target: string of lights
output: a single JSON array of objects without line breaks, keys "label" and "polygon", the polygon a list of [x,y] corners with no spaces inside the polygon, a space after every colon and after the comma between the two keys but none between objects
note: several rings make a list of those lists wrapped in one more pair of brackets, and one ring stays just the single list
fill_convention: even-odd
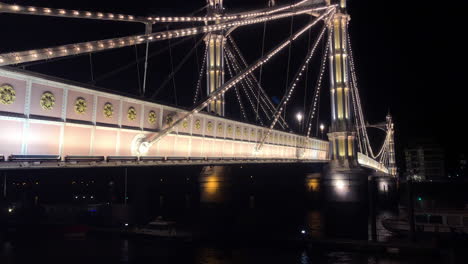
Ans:
[{"label": "string of lights", "polygon": [[302,78],[302,76],[314,54],[317,47],[325,32],[327,28],[326,25],[329,22],[327,21],[313,45],[313,48],[309,52],[301,66],[299,71],[295,75],[292,82],[289,87],[283,98],[278,106],[278,110],[276,111],[274,119],[265,135],[263,135],[262,140],[257,145],[255,149],[257,152],[260,151],[263,146],[265,141],[269,136],[275,125],[290,99],[298,83]]},{"label": "string of lights", "polygon": [[[262,101],[273,114],[274,112],[274,107],[273,110],[271,106],[271,102],[268,98],[268,97],[263,94],[261,94],[261,97]],[[253,76],[255,75],[249,75],[245,80],[252,92],[254,88],[253,89],[254,84],[252,82],[251,78],[255,77]],[[245,68],[247,66],[245,61],[243,61],[243,57],[239,56],[239,52],[237,52],[238,57],[241,58],[241,62],[242,60]],[[241,68],[240,63],[239,63],[236,58],[236,64],[239,69]],[[255,97],[256,100],[258,100],[258,97]],[[234,55],[231,56],[235,57]]]},{"label": "string of lights", "polygon": [[220,96],[221,96],[235,85],[262,65],[268,62],[277,54],[289,45],[295,40],[304,34],[307,30],[315,25],[320,21],[328,17],[332,12],[334,15],[335,8],[330,8],[325,12],[310,23],[309,23],[300,30],[294,34],[292,38],[288,38],[267,54],[258,60],[235,77],[228,81],[218,89],[211,94],[208,98],[190,111],[186,113],[172,124],[158,134],[151,134],[143,143],[142,141],[138,147],[138,151],[141,153],[146,153],[153,144],[157,142],[163,137],[172,132],[175,127],[176,127],[184,121],[188,121],[190,117],[202,110],[210,103]]},{"label": "string of lights", "polygon": [[[359,151],[368,155],[368,151],[367,148],[362,146],[364,143],[361,141],[363,140],[361,136],[361,128],[362,124],[360,124],[360,120],[357,111],[357,104],[355,98],[354,88],[352,87],[351,88],[351,96],[353,107],[354,117],[356,124],[356,128],[358,143]],[[354,85],[354,84],[351,80],[351,86],[355,86]]]},{"label": "string of lights", "polygon": [[310,113],[308,126],[307,133],[307,137],[310,137],[310,133],[312,128],[312,125],[317,107],[318,99],[320,95],[322,81],[326,66],[326,64],[328,56],[328,50],[330,46],[331,38],[332,35],[333,37],[333,29],[332,26],[328,36],[324,54],[323,55],[321,62],[321,67],[319,72],[319,76],[315,90],[315,93],[312,101],[311,108],[312,109]]},{"label": "string of lights", "polygon": [[362,136],[364,139],[364,144],[369,154],[375,159],[376,157],[371,147],[366,128],[366,125],[362,109],[362,105],[360,99],[358,88],[356,72],[355,73],[354,59],[352,51],[350,37],[348,32],[346,35],[348,50],[350,61],[351,77],[352,81],[351,83],[352,93],[354,93],[355,101],[356,99],[355,106],[357,106],[360,125],[361,130],[362,132]]},{"label": "string of lights", "polygon": [[380,157],[379,161],[382,163],[387,159],[388,148],[388,144],[389,138],[390,133],[387,133],[386,136],[385,140],[383,144],[379,153],[377,156],[377,157],[381,156]]},{"label": "string of lights", "polygon": [[388,145],[390,138],[390,134],[387,128],[386,133],[386,137],[378,153],[375,155],[371,146],[367,131],[366,125],[363,113],[362,106],[359,95],[357,81],[357,77],[355,69],[354,60],[349,33],[346,34],[349,57],[350,59],[351,79],[352,93],[353,103],[357,109],[358,113],[358,119],[359,119],[357,123],[358,127],[358,136],[360,136],[359,130],[361,130],[363,141],[365,147],[366,154],[371,156],[374,159],[379,159],[379,163],[385,163],[388,158]]},{"label": "string of lights", "polygon": [[[264,125],[262,118],[261,118],[258,110],[255,106],[254,99],[253,101],[250,95],[251,93],[255,99],[256,100],[258,99],[257,98],[254,91],[252,86],[246,81],[249,78],[247,77],[240,82],[241,86],[242,87],[244,92],[248,98],[250,104],[255,114],[255,115],[259,117],[259,121],[262,126]],[[242,72],[242,70],[239,65],[237,60],[234,56],[230,49],[228,49],[227,53],[229,57],[235,73],[237,74],[241,72]],[[272,119],[271,118],[269,114],[266,110],[262,104],[261,109],[268,120]],[[249,89],[246,88],[247,85]]]},{"label": "string of lights", "polygon": [[9,4],[0,2],[0,13],[8,13],[30,15],[54,16],[58,17],[75,18],[118,21],[146,23],[150,21],[149,18],[140,17],[131,15],[97,12],[85,11],[58,9],[43,7],[28,6],[24,6],[13,4]]},{"label": "string of lights", "polygon": [[193,105],[195,105],[201,92],[201,82],[203,78],[204,72],[205,74],[206,63],[208,52],[208,45],[206,45],[205,48],[204,55],[202,61],[202,67],[199,73],[199,74],[196,87],[193,103]]},{"label": "string of lights", "polygon": [[[256,79],[255,75],[251,74],[246,79],[249,84],[250,82],[250,85],[255,86],[253,83],[254,81],[256,84],[257,90],[258,88],[261,93],[260,93],[263,103],[265,103],[268,109],[272,115],[275,113],[275,107],[269,98],[267,94],[260,84],[260,82]],[[238,47],[234,40],[231,36],[228,36],[228,39],[241,61],[244,65],[244,67],[248,67],[248,66],[247,62],[238,48]],[[283,128],[289,128],[289,127],[283,117],[281,116],[279,125],[280,124]]]},{"label": "string of lights", "polygon": [[[230,28],[260,23],[273,20],[281,19],[287,17],[309,13],[318,8],[307,8],[299,10],[280,14],[248,19],[241,19],[228,22],[211,25],[164,31],[147,34],[129,36],[125,37],[71,44],[48,48],[18,52],[13,52],[0,54],[0,66],[54,58],[81,54],[131,46],[132,45],[184,37],[213,32]],[[333,8],[329,6],[324,14],[328,14]]]},{"label": "string of lights", "polygon": [[[245,83],[243,79],[240,83],[241,86],[243,91],[246,96],[249,103],[255,114],[258,115],[258,113],[254,106],[254,105],[253,101],[248,92],[245,86]],[[230,65],[228,66],[233,68],[229,68],[230,74],[231,72],[231,76],[234,76],[240,72],[234,65],[234,63],[232,58],[229,54],[228,51],[226,54],[228,59],[229,64]],[[262,126],[264,125],[262,120],[260,118],[260,123]]]},{"label": "string of lights", "polygon": [[[288,10],[301,5],[303,5],[309,0],[304,0],[295,4],[272,8],[265,9],[262,11],[250,11],[239,13],[229,14],[221,16],[149,16],[145,17],[132,15],[103,12],[97,12],[73,10],[49,8],[47,7],[25,6],[0,2],[0,13],[8,13],[28,15],[51,16],[58,17],[103,20],[131,22],[148,23],[172,23],[195,22],[224,21],[269,15]],[[314,8],[318,11],[328,8],[328,7],[324,7]]]},{"label": "string of lights", "polygon": [[[257,116],[260,116],[258,110],[257,110],[253,101],[249,93],[250,90],[250,92],[257,101],[258,99],[255,95],[255,93],[252,86],[246,81],[248,78],[247,76],[246,78],[242,80],[241,84],[245,94],[247,96],[252,108]],[[228,54],[231,63],[236,74],[240,73],[242,71],[236,59],[230,49],[226,49],[226,54]],[[270,118],[269,114],[266,110],[262,104],[261,108],[268,120],[270,120]],[[263,121],[259,118],[260,123],[263,125]],[[249,91],[245,88],[246,85],[249,89]]]},{"label": "string of lights", "polygon": [[[235,86],[235,90],[237,98],[239,102],[242,114],[245,120],[248,120],[240,95],[238,90],[238,86],[236,84]],[[232,63],[229,58],[229,57],[226,52],[225,57],[225,59],[228,71],[231,78],[232,78],[236,75],[233,74],[232,66]],[[246,89],[243,86],[244,90]],[[250,98],[247,99],[250,100]]]}]

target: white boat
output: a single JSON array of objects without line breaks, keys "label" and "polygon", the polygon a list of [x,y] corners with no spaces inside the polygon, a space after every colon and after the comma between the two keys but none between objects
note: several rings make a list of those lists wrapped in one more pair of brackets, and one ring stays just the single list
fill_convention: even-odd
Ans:
[{"label": "white boat", "polygon": [[131,231],[133,234],[149,236],[162,238],[175,239],[189,239],[193,236],[189,232],[180,230],[176,228],[176,223],[171,221],[166,221],[161,218],[163,217],[157,217],[154,221],[150,222],[145,226],[141,228],[136,228]]},{"label": "white boat", "polygon": [[[459,210],[451,209],[419,209],[414,211],[415,232],[422,233],[437,233],[468,234],[468,209]],[[399,218],[387,218],[382,220],[382,225],[388,230],[394,233],[408,233],[410,229],[407,217],[404,216]]]}]

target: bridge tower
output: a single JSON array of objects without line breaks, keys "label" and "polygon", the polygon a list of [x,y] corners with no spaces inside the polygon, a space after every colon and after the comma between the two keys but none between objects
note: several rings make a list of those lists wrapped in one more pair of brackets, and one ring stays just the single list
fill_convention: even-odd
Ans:
[{"label": "bridge tower", "polygon": [[388,137],[388,163],[388,167],[390,175],[394,177],[397,177],[397,173],[395,157],[394,133],[394,125],[392,119],[392,117],[389,113],[386,117],[386,124],[387,130],[389,134]]},{"label": "bridge tower", "polygon": [[[207,58],[207,94],[211,94],[224,84],[224,47],[225,39],[223,30],[216,32],[207,34],[205,40],[208,49]],[[207,108],[208,112],[214,113],[223,117],[225,113],[225,102],[224,95],[220,95],[220,97],[210,103]],[[220,16],[224,13],[223,0],[207,0],[208,4],[208,16]]]},{"label": "bridge tower", "polygon": [[351,99],[351,94],[348,48],[347,35],[349,16],[346,11],[346,0],[328,0],[328,4],[335,4],[339,5],[338,11],[327,27],[331,35],[331,40],[329,61],[330,67],[330,79],[331,117],[331,128],[328,134],[329,140],[331,144],[331,168],[348,170],[358,167],[356,144],[356,132],[353,112],[353,105]]}]

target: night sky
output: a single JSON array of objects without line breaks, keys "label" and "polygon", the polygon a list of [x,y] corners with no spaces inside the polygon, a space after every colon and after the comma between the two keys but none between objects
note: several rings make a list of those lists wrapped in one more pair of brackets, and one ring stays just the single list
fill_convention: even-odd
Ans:
[{"label": "night sky", "polygon": [[[414,137],[430,137],[445,147],[450,161],[466,151],[467,143],[465,139],[464,121],[467,114],[466,87],[462,82],[466,70],[465,61],[464,20],[462,8],[454,6],[429,5],[427,1],[356,1],[349,1],[348,9],[351,16],[350,31],[360,87],[360,92],[366,118],[370,123],[383,122],[388,111],[394,116],[397,150],[401,160],[401,151]],[[0,14],[1,32],[0,52],[14,51],[142,33],[144,29],[141,24],[134,24]],[[138,74],[136,65],[107,79],[98,80],[100,76],[117,68],[135,62],[136,56],[143,56],[145,49],[141,46],[92,54],[93,74],[90,73],[90,56],[86,55],[25,67],[25,69],[93,85],[91,78],[98,79],[96,86],[137,95],[139,94]],[[198,9],[205,4],[205,0],[193,0],[147,1],[137,0],[121,2],[115,1],[108,5],[101,1],[61,1],[31,0],[13,2],[18,4],[71,9],[111,12],[139,15],[184,15]],[[187,107],[191,105],[198,73],[197,59],[194,55],[176,76],[177,104]],[[264,69],[264,86],[270,96],[281,97],[285,87],[288,55],[287,50]],[[248,61],[252,62],[261,55],[262,24],[236,30],[233,35]],[[169,53],[165,52],[150,60],[147,98],[151,96],[171,70]],[[290,18],[267,24],[266,52],[289,35]],[[295,100],[288,109],[289,116],[302,109],[304,97],[308,100],[317,75],[318,67],[312,65],[309,74],[308,94],[298,90]],[[290,79],[304,57],[307,47],[307,35],[293,45],[290,68]],[[267,0],[225,0],[226,9],[232,12],[266,6]],[[199,36],[173,48],[172,58],[175,66],[195,44]],[[329,113],[328,80],[326,79],[321,100],[320,121],[329,124]],[[169,82],[155,100],[171,104],[175,103],[173,83]],[[150,54],[170,45],[167,41],[150,45]],[[293,27],[296,30],[308,22],[308,18],[294,18]],[[233,118],[238,117],[239,107],[233,104],[227,113]],[[196,50],[200,64],[203,51],[203,45]],[[311,31],[312,41],[320,28]],[[143,72],[143,64],[139,63],[141,77]],[[277,0],[277,4],[290,2]],[[314,64],[318,65],[319,55]]]}]

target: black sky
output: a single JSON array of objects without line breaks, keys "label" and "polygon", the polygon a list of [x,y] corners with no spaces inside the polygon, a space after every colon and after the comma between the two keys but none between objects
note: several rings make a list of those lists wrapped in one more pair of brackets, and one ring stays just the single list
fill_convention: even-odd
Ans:
[{"label": "black sky", "polygon": [[[351,16],[350,30],[365,115],[370,123],[383,121],[388,110],[393,114],[396,128],[397,145],[399,152],[413,137],[431,137],[444,146],[452,159],[460,153],[466,153],[467,143],[464,126],[467,114],[466,85],[462,80],[466,74],[466,42],[463,38],[466,34],[463,9],[456,6],[444,6],[426,1],[385,1],[355,0],[348,3]],[[1,36],[0,52],[28,49],[140,33],[144,30],[141,25],[71,20],[52,18],[17,16],[0,14]],[[141,15],[173,14],[177,15],[188,14],[204,5],[204,0],[143,1],[139,0],[120,2],[88,1],[31,0],[14,2],[18,4],[85,10],[94,10]],[[33,66],[26,69],[82,82],[90,82],[89,55]],[[94,54],[94,78],[119,66],[135,60],[135,48],[131,48]],[[247,29],[239,29],[234,35],[250,63],[260,55],[262,24]],[[176,78],[181,105],[190,102],[197,76],[195,58],[181,73],[182,77]],[[96,84],[102,87],[137,94],[136,67],[111,79]],[[265,84],[272,94],[281,97],[281,88],[285,86],[287,54],[273,62],[278,66],[264,70],[272,76]],[[149,83],[151,89],[156,89],[170,70],[169,65],[169,55],[166,53],[151,60]],[[289,20],[268,24],[267,39],[267,50],[288,34]],[[227,10],[247,9],[266,6],[267,0],[224,0]],[[303,58],[307,39],[295,43],[291,66],[292,75]],[[194,39],[188,44],[175,48],[174,61],[179,61],[193,45]],[[157,100],[174,102],[170,85]],[[321,105],[322,113],[326,113],[329,99],[325,95]],[[167,42],[152,45],[151,50],[155,51],[167,46]],[[308,21],[296,19],[295,29]],[[325,122],[330,119],[323,114],[319,118]],[[136,50],[141,56],[145,50],[141,47]],[[201,47],[198,51],[200,57],[203,52]],[[278,4],[289,2],[277,0]]]}]

